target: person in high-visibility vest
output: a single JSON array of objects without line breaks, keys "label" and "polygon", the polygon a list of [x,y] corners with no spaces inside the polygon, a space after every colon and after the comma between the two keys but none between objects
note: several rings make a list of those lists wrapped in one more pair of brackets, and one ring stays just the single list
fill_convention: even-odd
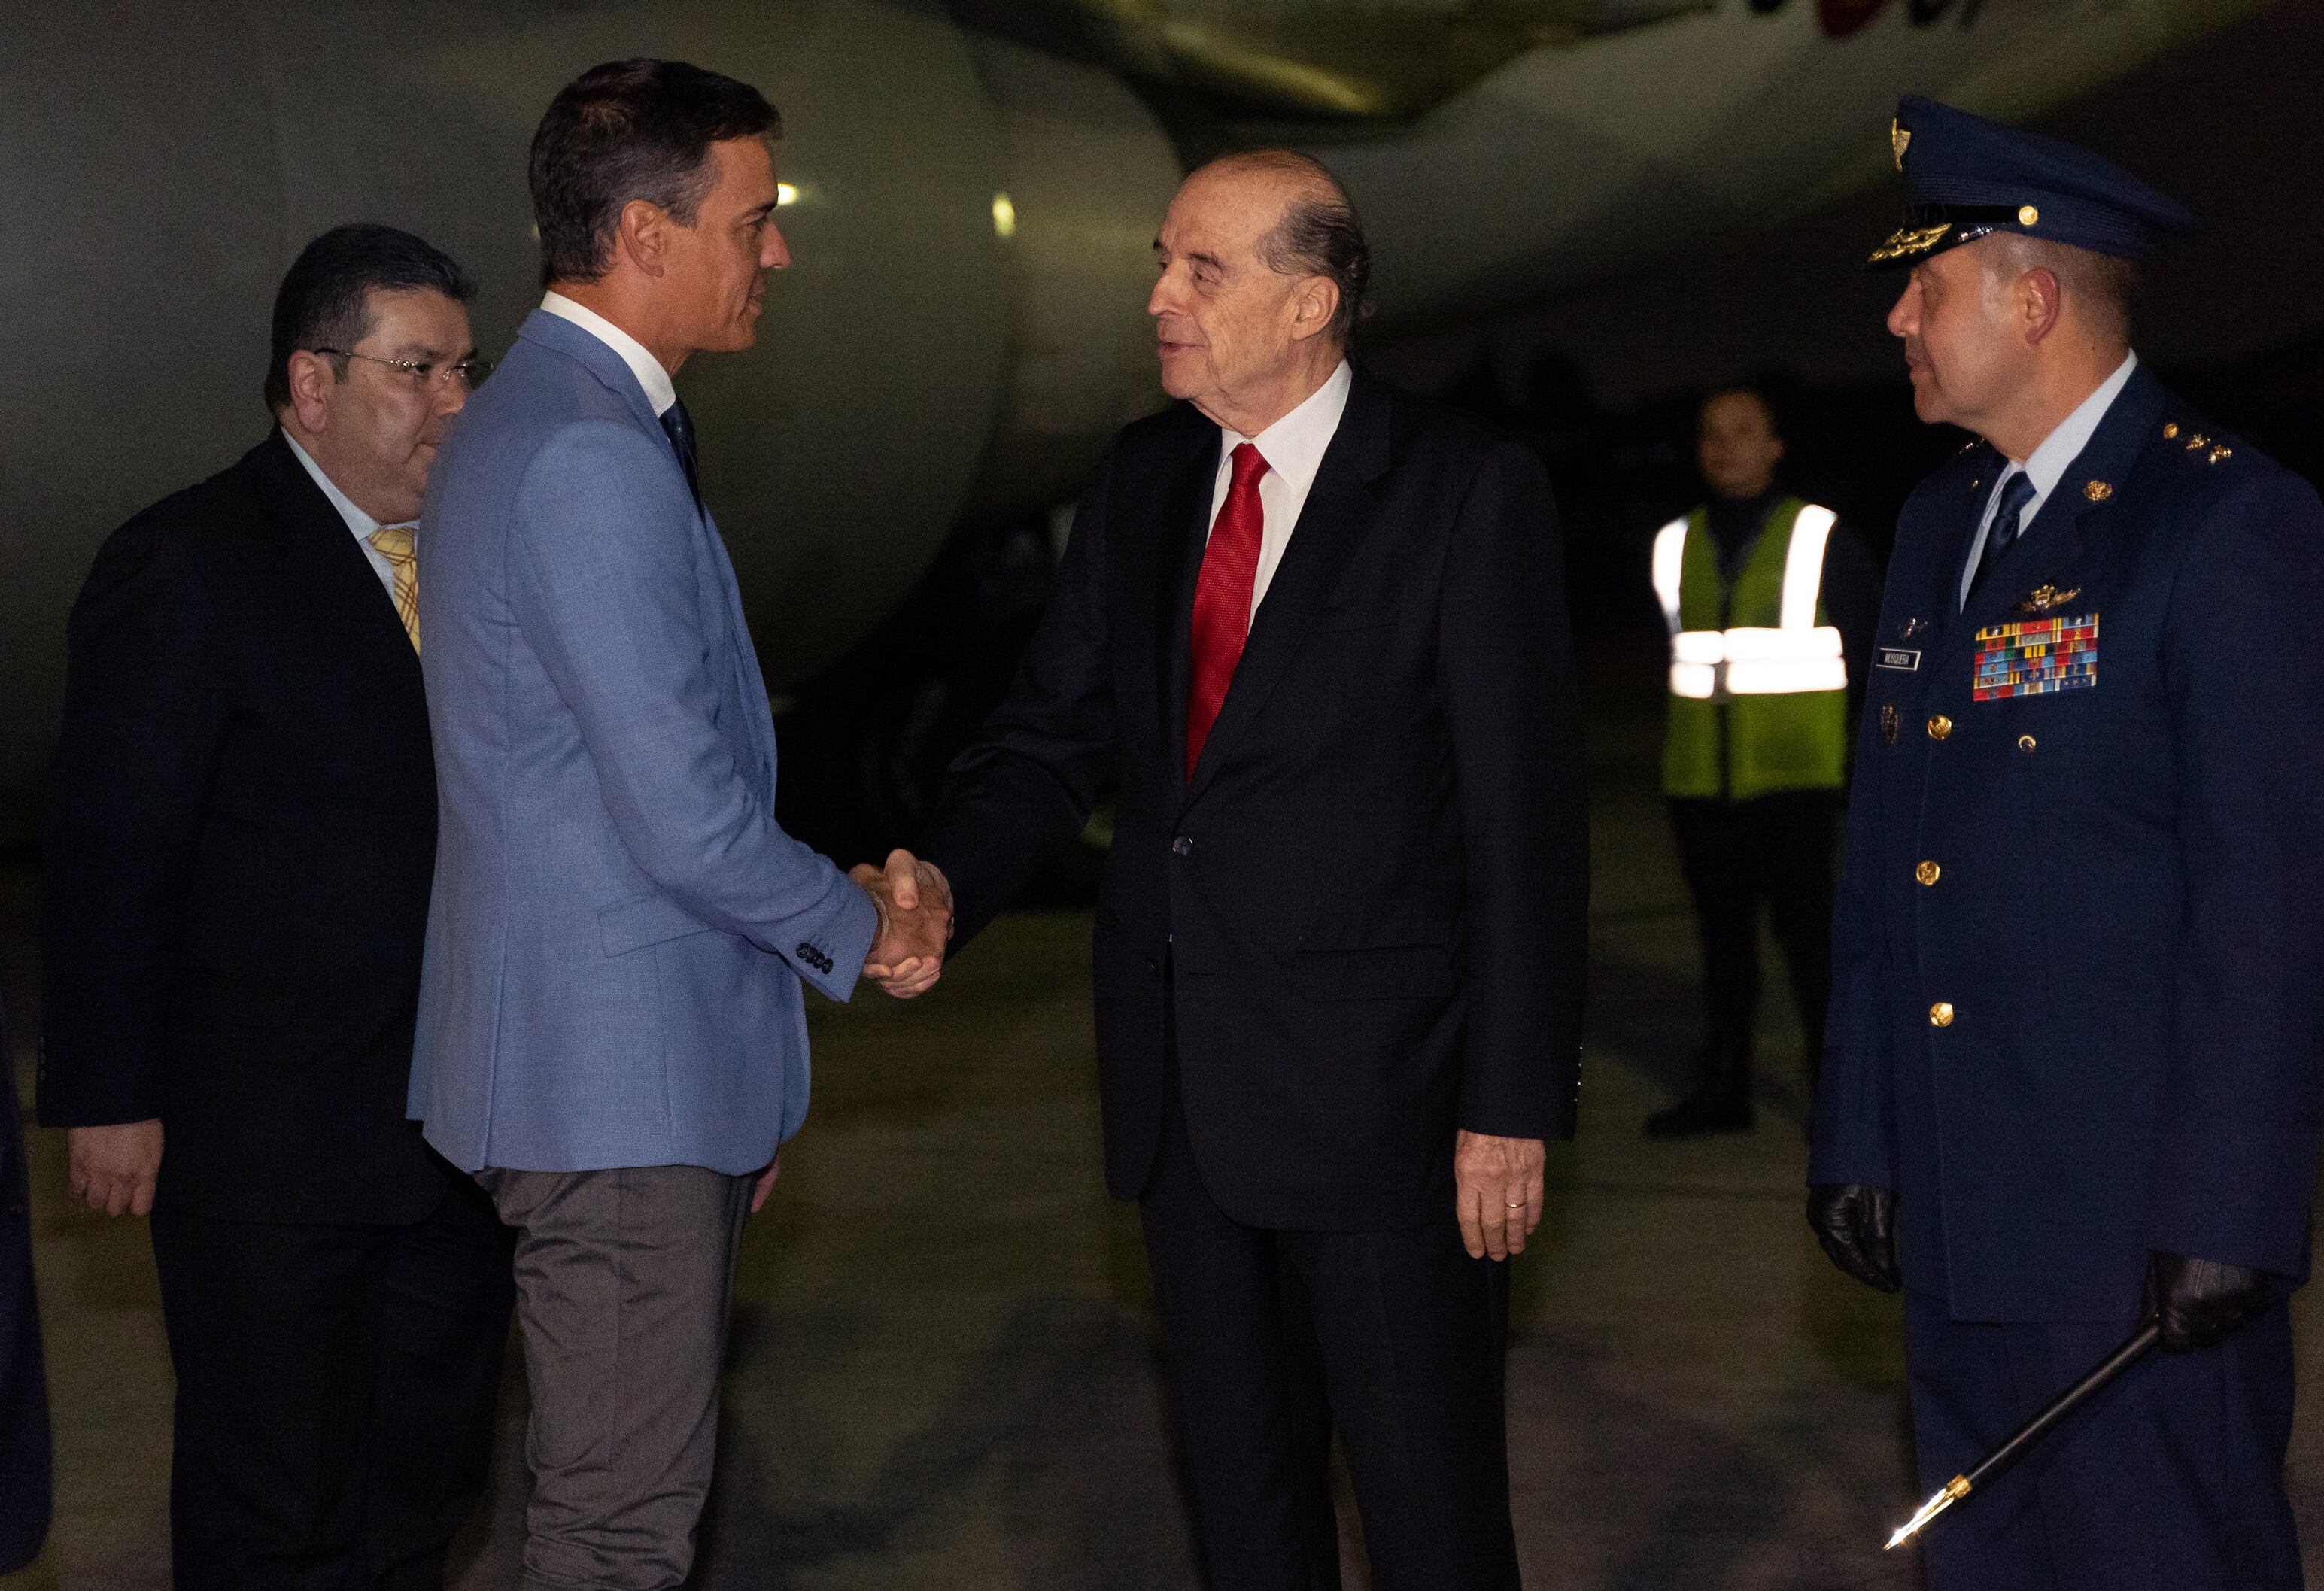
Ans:
[{"label": "person in high-visibility vest", "polygon": [[1662,772],[1683,875],[1695,904],[1703,960],[1708,1028],[1695,1090],[1645,1123],[1649,1136],[1677,1137],[1752,1127],[1752,1043],[1758,984],[1758,919],[1763,900],[1784,952],[1804,1031],[1812,1086],[1831,989],[1830,933],[1834,889],[1833,820],[1844,784],[1855,694],[1879,602],[1879,573],[1868,549],[1830,510],[1778,491],[1774,474],[1785,451],[1770,402],[1759,390],[1741,386],[1712,394],[1698,414],[1698,462],[1712,497],[1659,532],[1653,549],[1653,581],[1671,633],[1670,694]]}]

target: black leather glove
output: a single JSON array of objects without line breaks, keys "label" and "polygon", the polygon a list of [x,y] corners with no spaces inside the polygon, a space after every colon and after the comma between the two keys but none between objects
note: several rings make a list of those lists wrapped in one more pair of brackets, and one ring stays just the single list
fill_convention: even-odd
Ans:
[{"label": "black leather glove", "polygon": [[1894,1229],[1895,1192],[1891,1190],[1856,1184],[1818,1184],[1812,1186],[1807,1205],[1807,1219],[1832,1264],[1845,1274],[1884,1292],[1895,1292],[1903,1285],[1895,1257]]},{"label": "black leather glove", "polygon": [[2162,1251],[2151,1251],[2145,1291],[2145,1315],[2161,1326],[2159,1347],[2174,1353],[2210,1347],[2264,1311],[2281,1297],[2277,1277],[2266,1271]]}]

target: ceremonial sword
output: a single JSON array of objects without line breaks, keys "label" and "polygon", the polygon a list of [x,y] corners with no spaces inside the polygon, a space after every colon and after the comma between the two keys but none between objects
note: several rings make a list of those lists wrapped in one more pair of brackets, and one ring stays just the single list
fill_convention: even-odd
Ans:
[{"label": "ceremonial sword", "polygon": [[2059,1396],[1969,1472],[1955,1476],[1923,1504],[1912,1518],[1891,1535],[1884,1550],[1892,1550],[1914,1538],[1941,1513],[2007,1469],[2049,1431],[2153,1347],[2159,1336],[2159,1324],[2149,1324],[2116,1348],[2103,1362]]}]

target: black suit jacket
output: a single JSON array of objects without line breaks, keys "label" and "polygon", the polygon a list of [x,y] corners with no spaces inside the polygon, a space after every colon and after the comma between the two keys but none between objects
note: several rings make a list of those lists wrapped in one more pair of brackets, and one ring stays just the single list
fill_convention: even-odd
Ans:
[{"label": "black suit jacket", "polygon": [[228,470],[144,511],[115,533],[100,551],[71,615],[65,718],[50,793],[44,876],[45,1038],[38,1108],[50,1127],[162,1120],[165,1142],[159,1198],[180,1208],[235,1219],[399,1224],[427,1215],[447,1185],[403,1110],[436,831],[433,766],[419,665],[385,590],[347,527],[276,432]]},{"label": "black suit jacket", "polygon": [[1221,430],[1184,405],[1124,430],[1080,508],[1055,600],[987,736],[959,760],[927,850],[954,883],[964,934],[989,921],[1112,786],[1119,800],[1095,931],[1094,981],[1109,1182],[1125,1199],[1143,1189],[1160,1131],[1173,1041],[1190,1133],[1211,1194],[1235,1219],[1263,1227],[1349,1230],[1417,1225],[1449,1216],[1454,1128],[1534,1138],[1570,1136],[1575,1110],[1587,874],[1581,745],[1560,541],[1545,475],[1531,454],[1360,372],[1191,782],[1183,771],[1191,602],[1208,531]]},{"label": "black suit jacket", "polygon": [[50,1413],[32,1268],[28,1183],[6,1013],[0,1007],[0,1576],[20,1570],[37,1558],[50,1528],[52,1499],[52,1460]]}]

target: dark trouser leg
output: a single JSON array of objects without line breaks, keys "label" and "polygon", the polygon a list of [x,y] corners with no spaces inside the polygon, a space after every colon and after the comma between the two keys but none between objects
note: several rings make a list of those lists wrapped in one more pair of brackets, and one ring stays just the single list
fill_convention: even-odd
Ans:
[{"label": "dark trouser leg", "polygon": [[734,1267],[753,1179],[686,1165],[572,1173],[490,1170],[481,1175],[504,1220],[516,1228],[515,1285],[533,1407],[526,1449],[535,1485],[528,1510],[522,1591],[665,1591],[682,1583],[692,1563],[696,1529],[712,1477],[721,1368]]},{"label": "dark trouser leg", "polygon": [[[1930,1591],[2297,1591],[2302,1583],[2296,1534],[2282,1482],[2293,1391],[2288,1311],[2278,1306],[2216,1348],[2180,1356],[2149,1355],[2013,1469],[1931,1528],[1924,1553]],[[1951,1321],[1942,1301],[1915,1293],[1907,1298],[1907,1351],[1922,1483],[1931,1491],[1961,1472],[2102,1358],[2135,1324],[1974,1324]]]},{"label": "dark trouser leg", "polygon": [[375,1403],[370,1438],[364,1547],[368,1585],[379,1591],[438,1591],[448,1547],[483,1493],[489,1467],[494,1412],[513,1293],[511,1238],[480,1188],[447,1166],[447,1193],[429,1219],[392,1234],[383,1261]]},{"label": "dark trouser leg", "polygon": [[1693,898],[1702,951],[1708,1032],[1699,1057],[1701,1071],[1694,1091],[1678,1104],[1648,1118],[1646,1130],[1654,1136],[1683,1136],[1704,1132],[1748,1128],[1751,1124],[1752,1040],[1758,986],[1757,872],[1737,804],[1720,800],[1673,799],[1669,805],[1683,876]]},{"label": "dark trouser leg", "polygon": [[1235,1223],[1213,1203],[1194,1163],[1174,1081],[1162,1140],[1140,1206],[1148,1261],[1179,1400],[1200,1528],[1213,1591],[1339,1591],[1336,1526],[1328,1485],[1330,1417],[1303,1288],[1278,1252],[1278,1235]]},{"label": "dark trouser leg", "polygon": [[1746,1089],[1758,990],[1757,863],[1748,852],[1748,836],[1731,802],[1711,800],[1673,800],[1670,804],[1683,874],[1694,901],[1703,963],[1709,1048],[1725,1068],[1741,1067]]},{"label": "dark trouser leg", "polygon": [[178,1591],[341,1591],[359,1583],[365,1432],[373,1413],[379,1308],[379,1257],[395,1229],[218,1220],[180,1211],[165,1203],[153,1211],[152,1233],[177,1385],[171,1492],[172,1558]]},{"label": "dark trouser leg", "polygon": [[1519,1580],[1509,1503],[1504,1405],[1508,1265],[1468,1257],[1449,1211],[1442,1223],[1423,1228],[1360,1233],[1290,1233],[1282,1239],[1308,1285],[1324,1360],[1331,1402],[1349,1458],[1377,1591],[1515,1591]]},{"label": "dark trouser leg", "polygon": [[1751,822],[1758,835],[1751,849],[1761,869],[1758,888],[1767,900],[1772,928],[1784,952],[1803,1034],[1808,1080],[1812,1090],[1820,1068],[1824,1022],[1831,997],[1831,931],[1836,883],[1833,857],[1836,798],[1825,791],[1801,791],[1767,796],[1742,805],[1756,809]]},{"label": "dark trouser leg", "polygon": [[0,1576],[29,1565],[40,1551],[51,1523],[52,1466],[50,1414],[34,1287],[26,1171],[5,1013],[0,1011]]}]

